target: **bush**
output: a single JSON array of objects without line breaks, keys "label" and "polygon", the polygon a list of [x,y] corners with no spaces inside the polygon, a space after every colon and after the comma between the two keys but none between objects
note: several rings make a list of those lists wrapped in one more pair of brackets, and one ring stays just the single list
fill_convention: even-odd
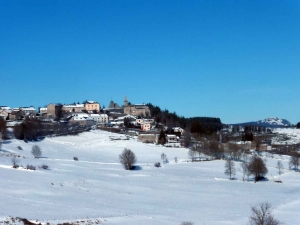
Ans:
[{"label": "bush", "polygon": [[13,164],[13,168],[15,168],[15,169],[19,167],[18,163],[21,161],[15,157],[14,156],[11,160],[12,164]]},{"label": "bush", "polygon": [[157,162],[153,165],[158,168],[158,167],[162,167],[161,166],[160,162]]},{"label": "bush", "polygon": [[77,157],[73,157],[74,161],[78,161],[78,158]]},{"label": "bush", "polygon": [[252,214],[249,218],[249,224],[252,225],[279,225],[283,224],[282,222],[274,218],[274,217],[272,214],[271,208],[271,204],[267,202],[263,202],[265,203],[262,203],[256,207],[253,207],[251,208]]},{"label": "bush", "polygon": [[21,146],[18,146],[17,149],[19,150],[23,150]]},{"label": "bush", "polygon": [[38,145],[34,145],[32,148],[32,152],[31,150],[32,155],[36,158],[39,158],[40,157],[42,153],[41,149]]},{"label": "bush", "polygon": [[185,221],[180,224],[181,225],[194,225],[194,223],[189,221]]},{"label": "bush", "polygon": [[28,170],[36,170],[36,167],[32,165],[27,165],[26,168]]},{"label": "bush", "polygon": [[44,164],[42,164],[42,165],[38,167],[41,169],[48,170],[49,169],[48,165]]},{"label": "bush", "polygon": [[255,181],[257,181],[262,180],[263,176],[268,173],[268,169],[267,169],[265,164],[263,160],[260,157],[254,156],[251,160],[248,165],[248,168],[249,172],[255,176]]},{"label": "bush", "polygon": [[136,161],[136,157],[134,153],[129,149],[125,148],[122,153],[122,154],[119,155],[119,158],[121,163],[124,167],[127,170],[131,170],[133,169],[133,165]]}]

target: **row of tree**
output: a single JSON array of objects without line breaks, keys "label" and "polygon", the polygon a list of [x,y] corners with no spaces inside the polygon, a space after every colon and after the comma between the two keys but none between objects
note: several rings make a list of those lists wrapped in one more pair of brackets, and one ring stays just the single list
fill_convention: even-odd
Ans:
[{"label": "row of tree", "polygon": [[192,159],[192,161],[200,160],[209,156],[210,160],[217,159],[223,159],[228,158],[232,160],[240,161],[244,161],[248,160],[248,154],[250,149],[250,145],[232,143],[228,143],[225,145],[222,144],[218,141],[209,141],[204,138],[203,137],[202,141],[198,141],[194,143],[192,147],[190,148],[188,153],[190,158]]},{"label": "row of tree", "polygon": [[40,120],[36,118],[31,118],[27,117],[23,122],[14,126],[13,133],[15,138],[18,139],[26,141],[34,141],[38,140],[38,138],[44,137],[48,135],[62,135],[77,134],[91,128],[87,127],[79,126],[76,124],[70,124],[55,122],[51,122]]},{"label": "row of tree", "polygon": [[149,107],[152,117],[154,117],[156,123],[160,123],[166,125],[164,126],[173,127],[180,127],[192,133],[207,134],[211,134],[218,131],[222,129],[223,125],[221,122],[220,118],[206,117],[198,117],[186,118],[182,116],[178,116],[175,111],[174,113],[170,112],[166,109],[161,111],[160,107],[154,105],[148,102],[147,106]]},{"label": "row of tree", "polygon": [[[255,178],[255,182],[256,182],[263,178],[268,172],[268,170],[263,160],[258,156],[253,156],[250,160],[249,162],[242,162],[241,165],[241,169],[243,176],[243,182],[245,178],[245,176],[247,176],[249,180],[249,175],[253,175]],[[235,174],[236,170],[234,161],[232,159],[228,158],[225,163],[225,174],[230,176],[230,180]]]}]

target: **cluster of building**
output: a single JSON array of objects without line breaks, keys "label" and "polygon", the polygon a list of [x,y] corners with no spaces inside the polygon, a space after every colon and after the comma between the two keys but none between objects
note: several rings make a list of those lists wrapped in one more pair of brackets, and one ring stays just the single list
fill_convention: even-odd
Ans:
[{"label": "cluster of building", "polygon": [[55,104],[51,103],[47,105],[47,107],[37,109],[33,106],[27,107],[11,108],[8,106],[0,106],[0,116],[6,120],[11,121],[21,121],[28,117],[33,118],[37,117],[42,120],[54,120],[67,123],[83,125],[99,125],[119,127],[123,125],[125,118],[132,124],[136,126],[140,126],[140,129],[146,131],[151,129],[151,125],[154,123],[154,119],[151,119],[151,115],[149,107],[144,104],[131,104],[125,95],[124,102],[124,106],[120,106],[112,101],[107,108],[101,108],[100,103],[93,101],[86,101],[81,104],[77,103],[71,104]]},{"label": "cluster of building", "polygon": [[[90,126],[90,127],[95,125],[104,129],[118,128],[121,131],[126,129],[127,135],[137,135],[140,141],[150,143],[157,143],[161,128],[168,129],[163,126],[159,128],[156,128],[155,120],[151,116],[150,108],[144,104],[131,104],[125,95],[123,107],[110,100],[109,106],[102,109],[100,103],[93,101],[86,101],[81,104],[80,103],[66,104],[57,104],[51,103],[44,107],[37,110],[33,106],[27,107],[11,108],[7,106],[0,106],[0,117],[2,117],[8,121],[20,123],[28,117],[31,118],[37,118],[41,121],[47,123],[58,122],[61,124],[78,125],[83,127]],[[179,143],[179,138],[184,130],[178,127],[173,128],[173,133],[177,133],[177,135],[171,134],[166,135],[166,139],[167,143]]]}]

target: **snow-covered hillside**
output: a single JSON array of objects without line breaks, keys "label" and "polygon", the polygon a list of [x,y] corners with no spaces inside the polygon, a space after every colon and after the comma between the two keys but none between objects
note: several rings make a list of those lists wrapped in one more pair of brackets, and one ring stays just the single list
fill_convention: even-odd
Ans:
[{"label": "snow-covered hillside", "polygon": [[257,124],[263,124],[264,126],[268,125],[273,126],[290,126],[292,125],[288,120],[284,119],[280,119],[276,117],[269,117],[271,118],[267,118],[263,120],[257,121]]},{"label": "snow-covered hillside", "polygon": [[277,128],[279,129],[274,129],[274,131],[272,132],[276,133],[276,135],[272,140],[272,144],[284,144],[282,145],[289,144],[287,145],[294,144],[299,144],[300,142],[300,129],[284,128]]},{"label": "snow-covered hillside", "polygon": [[[275,167],[277,160],[281,160],[288,169],[288,158],[267,159],[269,182],[241,182],[242,176],[238,171],[235,180],[228,180],[224,172],[224,161],[199,162],[195,163],[187,162],[187,149],[181,148],[168,148],[150,144],[144,144],[132,139],[128,140],[111,141],[109,137],[114,134],[102,131],[93,131],[83,133],[77,136],[70,136],[47,138],[43,141],[26,143],[18,140],[10,140],[3,144],[0,159],[0,220],[4,220],[9,216],[26,218],[32,220],[38,220],[44,223],[49,222],[53,224],[80,219],[98,220],[105,225],[162,225],[178,225],[183,221],[192,221],[197,225],[238,225],[247,224],[251,206],[267,201],[272,202],[275,217],[285,222],[285,225],[300,224],[299,212],[300,202],[300,173],[292,172],[285,170],[283,175],[279,178]],[[136,153],[138,169],[134,171],[125,171],[119,163],[118,156],[126,146]],[[20,165],[25,166],[29,164],[36,166],[44,164],[49,165],[49,170],[39,170],[33,171],[22,169],[12,169],[10,156],[14,154],[20,155]],[[34,144],[39,144],[43,151],[42,158],[34,159],[30,152]],[[154,163],[160,161],[160,156],[163,151],[171,162],[160,168],[153,167]],[[275,183],[274,179],[281,179],[283,183]],[[74,156],[78,157],[79,161],[72,160]],[[174,162],[174,157],[178,158],[178,163]],[[24,150],[17,150],[19,145]]]},{"label": "snow-covered hillside", "polygon": [[292,125],[288,120],[284,119],[280,119],[276,117],[271,117],[262,120],[242,123],[234,124],[230,124],[232,125],[247,126],[245,125],[260,126],[271,127],[275,128],[282,127],[288,127]]}]

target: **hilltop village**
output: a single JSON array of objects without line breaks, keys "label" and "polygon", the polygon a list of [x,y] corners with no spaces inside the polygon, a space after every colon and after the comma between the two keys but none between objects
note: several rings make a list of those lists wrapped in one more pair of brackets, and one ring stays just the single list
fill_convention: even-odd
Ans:
[{"label": "hilltop village", "polygon": [[[162,123],[157,124],[151,114],[149,106],[145,104],[133,104],[129,102],[127,97],[125,95],[123,107],[111,100],[108,107],[101,107],[100,103],[96,101],[89,101],[87,100],[81,103],[65,104],[59,104],[51,103],[44,107],[39,108],[38,111],[34,106],[13,108],[6,106],[0,106],[0,117],[7,122],[7,127],[15,127],[21,124],[37,123],[42,124],[44,129],[40,129],[38,133],[43,133],[36,136],[51,135],[62,135],[71,133],[75,133],[95,128],[102,129],[117,133],[125,133],[129,135],[139,135],[140,140],[144,142],[158,142],[158,135],[163,127],[166,131],[168,127],[164,127]],[[171,135],[166,135],[165,142],[179,142],[179,137],[173,134]],[[179,127],[171,127],[175,132],[182,134],[184,130]],[[29,137],[22,137],[25,139],[32,139]]]},{"label": "hilltop village", "polygon": [[[170,147],[178,147],[182,146],[186,147],[197,146],[197,142],[203,148],[207,142],[208,149],[212,149],[211,145],[216,145],[222,149],[227,149],[229,145],[237,145],[234,148],[247,150],[254,149],[262,151],[287,152],[292,152],[299,148],[299,142],[289,142],[289,138],[281,134],[276,134],[273,128],[264,126],[249,125],[237,126],[229,126],[221,123],[219,118],[202,117],[186,118],[177,116],[176,113],[171,113],[167,110],[162,111],[160,108],[151,104],[133,104],[129,102],[126,95],[122,106],[111,100],[108,107],[101,107],[100,103],[96,101],[87,100],[81,103],[65,104],[58,104],[50,103],[45,107],[37,109],[31,106],[27,107],[12,108],[8,106],[0,106],[0,119],[6,123],[1,127],[13,128],[2,133],[2,139],[8,139],[12,137],[25,141],[35,140],[48,136],[59,136],[63,135],[76,134],[93,129],[100,129],[119,134],[125,134],[127,138],[137,136],[138,140],[145,143],[150,143],[161,144]],[[119,139],[116,136],[111,139]],[[220,150],[220,153],[225,150]]]}]

